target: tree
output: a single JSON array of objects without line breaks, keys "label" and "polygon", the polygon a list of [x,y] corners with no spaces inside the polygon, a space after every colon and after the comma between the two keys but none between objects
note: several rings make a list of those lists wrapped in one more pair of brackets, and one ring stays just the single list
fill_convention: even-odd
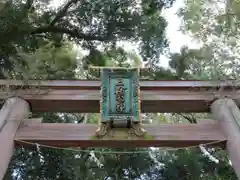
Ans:
[{"label": "tree", "polygon": [[117,41],[122,41],[126,40],[139,42],[142,56],[144,60],[152,59],[157,60],[162,51],[168,44],[165,35],[165,28],[167,24],[165,20],[161,15],[162,9],[171,5],[174,0],[149,1],[143,0],[139,1],[129,0],[110,0],[98,1],[100,0],[91,1],[69,0],[62,5],[56,10],[49,8],[50,1],[39,1],[28,0],[24,1],[18,0],[11,0],[1,4],[0,27],[0,36],[1,40],[0,49],[1,63],[3,67],[1,71],[5,69],[9,70],[15,64],[9,60],[9,57],[16,56],[17,64],[22,63],[17,57],[17,51],[22,50],[25,52],[32,52],[43,44],[53,41],[56,46],[61,46],[62,42],[67,39],[75,42],[88,50],[95,55],[100,55],[95,53],[98,46],[103,46],[107,48],[115,47]]},{"label": "tree", "polygon": [[[52,46],[52,42],[43,46],[38,49],[33,53],[29,54],[21,52],[18,53],[18,56],[23,58],[27,66],[20,66],[17,70],[15,66],[14,74],[9,74],[11,77],[25,79],[23,80],[34,79],[56,79],[54,78],[63,79],[73,79],[75,75],[76,61],[76,55],[69,44],[59,47]],[[71,175],[73,177],[75,172],[69,170],[65,168],[70,157],[75,157],[76,153],[70,152],[63,152],[58,150],[54,150],[43,148],[38,149],[36,146],[36,149],[31,150],[25,149],[18,149],[15,153],[11,164],[9,167],[9,171],[5,178],[8,179],[42,179],[46,178],[51,179],[56,179],[57,176],[61,179],[70,179]],[[35,117],[43,117],[44,122],[71,122],[75,119],[69,117],[65,113],[63,117],[56,113],[37,113],[32,115]],[[33,59],[35,61],[33,64]]]},{"label": "tree", "polygon": [[[208,78],[215,79],[238,79],[239,63],[239,44],[238,40],[240,35],[236,28],[238,23],[237,19],[231,18],[229,20],[231,9],[238,8],[236,0],[230,1],[221,1],[213,0],[201,1],[202,0],[191,1],[185,0],[185,6],[179,10],[179,15],[182,19],[182,25],[181,30],[185,33],[191,36],[196,40],[200,41],[202,45],[201,51],[203,50],[208,53],[207,57],[202,58],[202,60],[197,62],[199,65],[212,70],[211,74]],[[230,20],[231,22],[232,25],[228,25]]]},{"label": "tree", "polygon": [[[213,66],[212,59],[216,60],[218,56],[224,58],[224,53],[230,57],[234,57],[226,51],[222,52],[223,47],[218,50],[217,38],[213,41],[207,41],[201,49],[194,49],[183,47],[180,54],[171,54],[170,69],[164,69],[157,64],[159,54],[162,53],[167,44],[165,32],[166,21],[159,15],[162,9],[172,4],[173,1],[145,1],[122,0],[86,1],[70,0],[55,10],[48,7],[50,1],[11,0],[0,5],[1,12],[0,17],[0,36],[2,40],[0,44],[1,72],[2,77],[8,77],[20,79],[77,79],[76,70],[85,65],[112,66],[129,66],[133,63],[137,66],[141,65],[140,59],[147,60],[152,59],[148,63],[153,67],[149,79],[160,79],[165,80],[182,78],[186,79],[197,78],[202,79],[216,77],[210,70]],[[24,179],[28,180],[35,179],[49,179],[93,180],[97,178],[101,180],[138,179],[150,180],[199,179],[236,179],[231,166],[228,162],[226,153],[215,149],[206,149],[219,160],[220,164],[210,161],[209,156],[205,157],[199,148],[167,152],[156,149],[112,149],[108,148],[86,149],[78,149],[86,151],[76,152],[41,147],[29,150],[24,148],[16,151],[8,172],[5,179]],[[185,1],[195,8],[189,15],[187,11],[183,11],[188,19],[189,27],[195,30],[193,34],[200,39],[208,40],[208,33],[212,26],[205,27],[202,22],[210,15],[215,11],[203,11],[209,13],[205,17],[201,17],[203,1],[195,1],[196,5],[191,1]],[[43,117],[43,122],[76,123],[83,123],[83,114],[53,113],[35,113],[32,117]],[[196,123],[196,115],[156,114],[145,114],[154,121],[177,123]],[[139,41],[141,58],[124,50],[116,45],[121,40]],[[76,43],[89,51],[88,55],[82,59],[81,65],[77,64],[76,52],[72,47],[72,43]],[[97,150],[102,152],[123,151],[132,151],[132,154],[107,154],[96,153]],[[88,123],[96,123],[97,119],[96,114],[88,114]],[[203,27],[201,33],[192,27]],[[89,75],[85,71],[81,71],[85,79]],[[220,69],[220,61],[216,61],[216,68]],[[138,153],[137,150],[146,150],[148,153]],[[196,18],[193,13],[200,13]]]},{"label": "tree", "polygon": [[[50,179],[76,179],[93,180],[97,177],[100,179],[136,179],[147,172],[151,170],[152,164],[152,159],[146,154],[140,154],[135,151],[140,149],[133,149],[127,151],[133,151],[134,154],[128,155],[115,154],[109,155],[94,153],[90,153],[91,149],[84,149],[88,152],[77,152],[40,147],[37,147],[32,150],[25,149],[19,149],[16,151],[5,179]],[[32,79],[41,77],[43,79],[66,79],[73,79],[76,66],[76,53],[74,53],[68,43],[65,45],[57,48],[50,43],[39,48],[33,53],[18,53],[26,61],[28,66],[19,68],[19,71],[15,71],[14,77],[22,76],[22,73],[28,78]],[[73,114],[61,113],[35,113],[32,117],[43,117],[43,122],[56,123],[75,123],[81,119],[81,116],[74,116]],[[117,64],[128,65],[125,61],[129,60],[128,53],[125,53],[121,48],[105,52],[106,58],[110,58],[110,61]],[[104,148],[100,148],[99,151],[106,152],[114,151],[115,149]],[[89,114],[89,122],[94,123],[94,114]],[[37,63],[32,63],[32,59],[37,60]],[[99,161],[103,165],[101,166],[95,161]],[[114,62],[115,57],[120,62]],[[122,151],[126,151],[126,149],[116,149]],[[152,175],[144,175],[148,177]]]},{"label": "tree", "polygon": [[[122,63],[127,56],[133,58],[135,56],[126,53],[120,49],[115,48],[117,41],[124,40],[139,41],[141,48],[141,52],[145,60],[152,58],[156,60],[159,55],[167,45],[167,41],[165,35],[166,22],[161,15],[161,10],[166,6],[171,5],[172,1],[142,1],[138,3],[139,8],[133,9],[137,2],[133,1],[111,1],[107,0],[103,1],[87,1],[69,0],[55,11],[54,9],[48,8],[49,1],[34,1],[30,0],[22,1],[14,0],[1,3],[0,33],[1,41],[0,45],[1,67],[1,78],[32,79],[71,79],[75,78],[76,58],[69,45],[66,41],[73,41],[90,51],[88,60],[99,59],[95,62],[91,62],[91,64],[98,65],[106,65],[106,58],[99,58],[106,55],[112,62],[114,57],[118,57],[117,54],[123,56]],[[93,160],[89,160],[91,156],[87,153],[77,153],[42,148],[31,150],[21,149],[16,152],[6,178],[7,179],[94,179],[94,175],[104,178],[108,175],[105,172],[111,173],[114,169],[110,166],[103,170],[99,170]],[[44,122],[73,122],[75,119],[70,115],[65,114],[63,115],[53,113],[33,114],[34,118],[38,116],[44,117]],[[136,164],[133,172],[133,166],[128,163],[128,171],[133,173],[126,173],[121,167],[118,171],[118,178],[121,179],[128,177],[137,177],[144,172],[138,172],[137,164],[148,157],[137,159],[135,155]],[[108,166],[111,161],[115,163],[118,158],[114,156],[108,156],[105,160]],[[148,160],[142,170],[148,168],[151,161]],[[100,46],[105,47],[105,52],[96,50]],[[125,164],[129,158],[134,159],[126,156]]]}]

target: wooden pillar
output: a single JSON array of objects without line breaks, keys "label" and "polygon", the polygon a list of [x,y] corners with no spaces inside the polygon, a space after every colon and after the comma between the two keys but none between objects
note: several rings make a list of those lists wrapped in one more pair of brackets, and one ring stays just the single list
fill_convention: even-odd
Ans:
[{"label": "wooden pillar", "polygon": [[240,112],[238,107],[235,102],[231,99],[219,99],[212,103],[211,108],[213,116],[215,119],[220,120],[220,123],[221,127],[227,138],[227,142],[226,147],[233,167],[239,180],[240,180]]},{"label": "wooden pillar", "polygon": [[10,161],[14,151],[14,137],[17,130],[22,119],[28,118],[29,114],[29,106],[27,102],[21,98],[13,97],[14,98],[9,98],[5,103],[0,111],[0,180],[2,180],[8,167]]}]

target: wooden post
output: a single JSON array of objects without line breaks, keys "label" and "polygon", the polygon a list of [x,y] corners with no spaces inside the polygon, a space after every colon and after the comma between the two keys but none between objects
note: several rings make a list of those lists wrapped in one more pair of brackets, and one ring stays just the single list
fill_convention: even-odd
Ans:
[{"label": "wooden post", "polygon": [[27,102],[21,98],[13,97],[14,98],[9,98],[5,103],[0,111],[0,180],[2,180],[8,167],[9,163],[11,160],[14,150],[14,137],[17,130],[19,126],[21,120],[28,117],[29,113],[29,106]]},{"label": "wooden post", "polygon": [[232,163],[232,165],[235,171],[238,178],[239,180],[240,178],[240,128],[240,112],[238,107],[235,102],[231,99],[219,99],[212,103],[211,107],[212,113],[214,118],[220,120],[220,123],[221,127],[227,138],[226,148],[227,148],[230,159]]}]

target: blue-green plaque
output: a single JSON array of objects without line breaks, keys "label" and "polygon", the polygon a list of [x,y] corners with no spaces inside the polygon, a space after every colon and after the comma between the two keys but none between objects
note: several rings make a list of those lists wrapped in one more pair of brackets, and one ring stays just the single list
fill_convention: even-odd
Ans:
[{"label": "blue-green plaque", "polygon": [[139,117],[140,111],[139,90],[139,86],[138,69],[103,69],[101,73],[101,107],[101,120],[103,123],[107,122],[111,122],[114,127],[126,127],[133,123],[140,122],[140,115]]},{"label": "blue-green plaque", "polygon": [[141,114],[140,97],[139,74],[139,68],[132,68],[128,69],[124,68],[100,68],[101,81],[100,114],[100,120],[99,124],[100,126],[96,133],[100,136],[104,136],[109,129],[118,128],[128,128],[132,130],[137,135],[142,135],[146,132],[141,128]]}]

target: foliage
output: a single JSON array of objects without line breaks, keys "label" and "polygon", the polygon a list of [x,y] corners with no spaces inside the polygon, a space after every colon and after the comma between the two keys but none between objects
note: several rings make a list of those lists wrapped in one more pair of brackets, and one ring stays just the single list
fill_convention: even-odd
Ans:
[{"label": "foliage", "polygon": [[194,39],[198,40],[202,45],[197,54],[202,54],[207,53],[207,55],[197,59],[198,60],[194,62],[200,67],[204,67],[204,72],[207,67],[208,72],[212,72],[208,75],[203,75],[203,77],[207,77],[213,79],[219,79],[223,80],[228,79],[237,79],[239,72],[239,40],[238,21],[236,18],[232,18],[231,12],[239,6],[236,6],[237,0],[220,1],[216,0],[205,0],[207,1],[197,0],[193,1],[185,0],[185,6],[179,10],[179,15],[182,19],[182,31],[187,34],[191,35]]},{"label": "foliage", "polygon": [[[204,156],[200,153],[198,149],[194,149],[196,150],[179,150],[175,152],[171,152],[167,155],[167,159],[165,156],[164,162],[166,162],[166,166],[161,170],[163,178],[163,180],[181,179],[188,180],[208,179],[212,179],[216,180],[220,178],[225,178],[234,180],[237,178],[232,170],[231,166],[227,165],[227,161],[220,162],[220,163],[216,165],[215,163],[210,161],[208,157]],[[168,161],[170,157],[171,161]],[[174,157],[176,158],[171,158]]]},{"label": "foliage", "polygon": [[[192,1],[186,0],[186,6],[181,10],[180,15],[183,19],[183,30],[204,43],[200,49],[192,49],[184,46],[179,53],[170,53],[170,69],[165,69],[156,64],[168,43],[165,34],[165,28],[167,23],[161,15],[162,9],[172,5],[173,1],[162,0],[158,1],[152,0],[143,0],[139,1],[129,0],[100,0],[89,1],[69,0],[55,9],[48,7],[51,1],[11,0],[0,4],[0,55],[1,61],[0,78],[31,79],[73,79],[77,78],[76,69],[87,79],[89,75],[83,70],[90,64],[101,66],[143,66],[142,59],[147,60],[152,69],[149,79],[162,80],[197,79],[236,77],[238,69],[232,66],[233,62],[237,63],[238,42],[236,41],[239,35],[233,28],[229,28],[229,22],[236,24],[235,19],[226,19],[225,12],[214,10],[214,0],[205,1],[199,0]],[[77,152],[40,147],[31,149],[24,148],[16,150],[5,179],[10,180],[21,179],[28,180],[37,179],[60,180],[122,180],[126,179],[137,180],[141,179],[148,180],[196,180],[200,179],[217,180],[226,179],[235,180],[236,178],[225,152],[217,149],[205,148],[211,155],[218,159],[220,163],[215,163],[198,148],[173,151],[163,151],[158,149],[136,148],[132,149],[92,148],[78,150],[88,150],[88,152]],[[43,122],[54,123],[98,123],[98,114],[62,113],[35,113],[32,117],[43,117]],[[146,113],[145,116],[149,123],[196,123],[197,114],[156,114]],[[128,52],[116,45],[120,40],[138,41],[140,48],[140,56],[134,53]],[[88,55],[81,59],[81,66],[79,63],[76,52],[72,45],[74,42],[89,51]],[[122,151],[132,151],[132,154],[110,154],[94,153],[94,150],[103,152]],[[238,10],[234,0],[226,6],[237,14]],[[138,153],[137,150],[146,150],[148,153]],[[226,74],[226,67],[232,71]],[[226,64],[225,58],[230,59]]]},{"label": "foliage", "polygon": [[[41,80],[48,79],[70,79],[75,78],[75,70],[77,67],[77,55],[70,43],[66,43],[59,47],[55,47],[51,42],[37,49],[33,53],[19,52],[17,54],[19,59],[20,59],[24,62],[24,66],[20,64],[16,64],[14,68],[14,73],[7,74],[7,77],[17,79],[22,79],[26,80],[33,79]],[[11,61],[14,62],[14,60]]]},{"label": "foliage", "polygon": [[[154,59],[156,62],[163,50],[168,44],[165,35],[165,28],[167,24],[165,20],[161,15],[161,10],[172,4],[174,0],[163,0],[157,1],[153,0],[149,1],[145,0],[138,1],[132,0],[101,0],[89,1],[71,0],[67,1],[56,9],[50,7],[52,1],[28,0],[24,1],[20,0],[9,0],[1,4],[0,21],[0,37],[1,41],[0,46],[1,72],[1,76],[4,77],[3,72],[4,69],[10,70],[15,64],[8,59],[14,55],[17,64],[22,63],[16,54],[20,51],[31,52],[43,45],[52,41],[57,47],[62,45],[63,40],[67,39],[73,41],[89,51],[91,55],[100,55],[96,48],[100,46],[107,48],[115,47],[117,41],[125,41],[123,40],[137,41],[140,45],[141,54],[144,60]],[[102,65],[106,62],[98,62]],[[101,55],[100,57],[98,61],[101,61]]]}]

